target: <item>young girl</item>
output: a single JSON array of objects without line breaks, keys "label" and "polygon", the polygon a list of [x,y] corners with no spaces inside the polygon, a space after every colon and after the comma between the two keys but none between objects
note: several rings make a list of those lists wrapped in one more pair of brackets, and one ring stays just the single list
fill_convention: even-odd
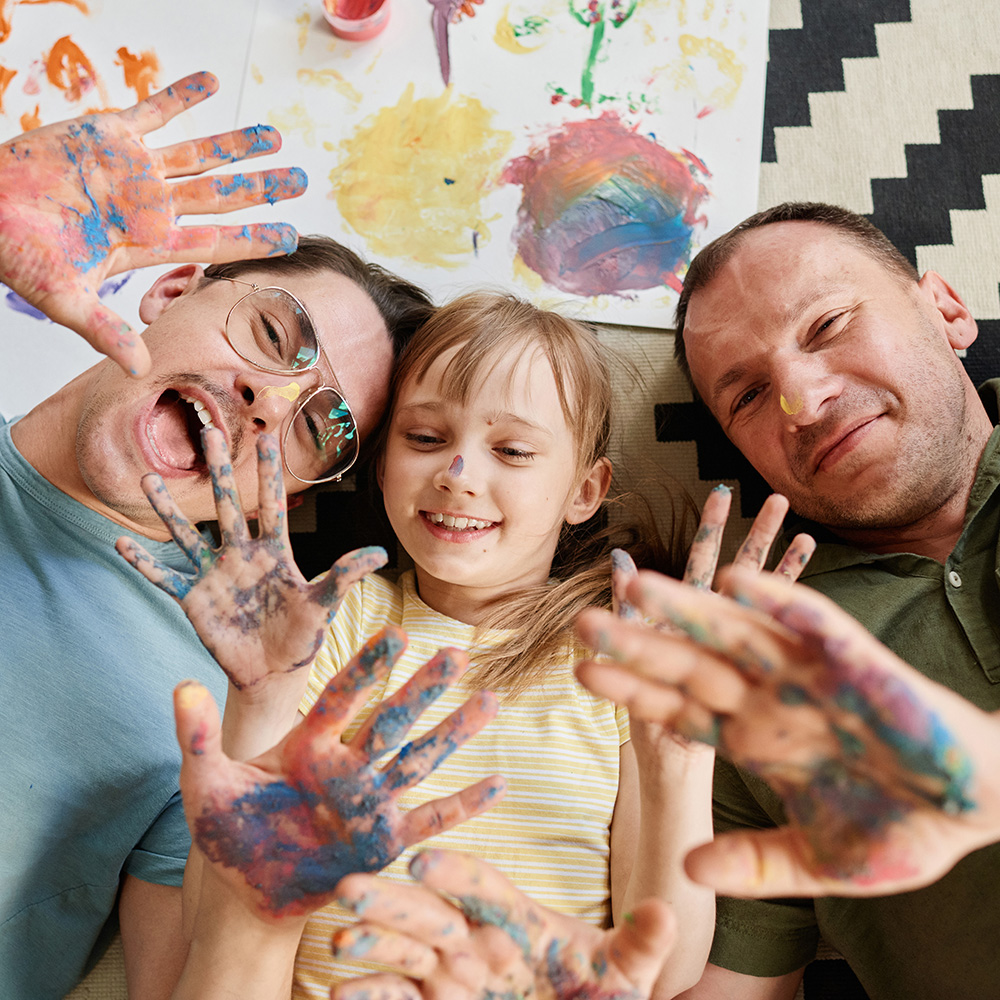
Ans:
[{"label": "young girl", "polygon": [[[370,704],[393,695],[440,646],[468,648],[474,668],[425,712],[422,722],[433,726],[462,704],[471,689],[492,688],[502,697],[499,717],[401,801],[409,809],[499,772],[507,779],[507,796],[487,813],[435,837],[434,845],[470,852],[492,862],[539,903],[602,927],[620,918],[631,901],[656,893],[681,904],[686,919],[711,929],[711,896],[688,883],[674,862],[678,851],[712,837],[707,795],[684,802],[685,771],[700,771],[702,789],[711,770],[711,753],[677,745],[649,747],[641,780],[648,805],[641,818],[656,826],[656,843],[677,842],[635,857],[640,837],[639,778],[625,711],[587,692],[575,679],[572,666],[587,653],[573,640],[572,621],[586,605],[611,604],[610,532],[579,532],[601,508],[612,478],[606,451],[610,428],[611,384],[606,356],[590,328],[510,297],[478,292],[443,307],[417,334],[404,353],[395,375],[391,410],[379,445],[378,476],[391,526],[415,566],[394,583],[372,574],[348,591],[315,662],[302,708],[307,709],[364,640],[386,622],[403,627],[410,645]],[[331,983],[371,971],[355,955],[330,956],[331,933],[355,918],[334,904],[316,913],[307,926],[296,961],[294,997],[328,997]],[[407,879],[408,851],[385,869],[389,878]],[[666,806],[683,819],[673,839],[664,835]],[[692,963],[704,962],[708,939],[692,946]],[[684,986],[683,970],[673,964],[674,983]]]},{"label": "young girl", "polygon": [[[589,653],[574,642],[573,619],[587,605],[611,606],[611,532],[586,531],[609,489],[610,376],[603,351],[590,328],[506,296],[476,293],[444,307],[416,335],[399,362],[389,416],[379,445],[378,469],[390,522],[415,566],[395,583],[370,575],[348,591],[323,641],[301,706],[304,712],[371,634],[389,623],[408,632],[411,647],[389,670],[344,736],[348,741],[376,707],[392,697],[439,646],[468,647],[474,667],[422,713],[422,725],[435,726],[479,688],[492,687],[503,699],[498,718],[454,753],[446,766],[397,798],[411,812],[500,771],[508,780],[507,796],[492,809],[434,837],[434,846],[462,849],[491,861],[540,904],[602,927],[621,920],[640,899],[655,895],[670,902],[682,920],[683,935],[657,985],[658,996],[671,996],[698,981],[713,932],[713,895],[685,879],[681,861],[689,848],[712,838],[710,799],[712,752],[677,739],[663,726],[628,724],[623,712],[579,686],[573,664]],[[173,592],[232,679],[223,730],[228,755],[247,761],[282,737],[305,686],[305,670],[288,667],[312,659],[315,614],[335,607],[360,561],[341,560],[325,581],[306,585],[289,559],[278,486],[281,471],[274,447],[261,444],[261,536],[249,538],[225,471],[225,440],[217,430],[206,436],[206,456],[215,476],[224,548],[211,551],[150,480],[149,498],[200,569],[193,582],[149,563],[131,542],[120,549],[146,576]],[[332,905],[312,917],[302,938],[295,969],[295,996],[327,997],[334,981],[368,972],[359,953],[330,957],[330,934],[353,919]],[[685,578],[709,584],[728,505],[728,490],[711,498]],[[783,507],[748,548],[759,567],[784,512]],[[389,878],[403,878],[409,855],[404,853],[385,869]],[[641,563],[651,562],[639,544],[631,545]]]}]

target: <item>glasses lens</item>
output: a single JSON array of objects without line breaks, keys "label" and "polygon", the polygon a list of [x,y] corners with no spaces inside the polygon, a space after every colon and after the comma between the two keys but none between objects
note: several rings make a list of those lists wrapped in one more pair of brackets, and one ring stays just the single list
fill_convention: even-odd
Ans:
[{"label": "glasses lens", "polygon": [[359,445],[356,423],[347,403],[337,391],[324,387],[309,397],[297,414],[286,439],[285,458],[289,471],[299,479],[308,482],[331,478],[348,470],[358,456]]},{"label": "glasses lens", "polygon": [[229,316],[227,323],[227,334],[231,343],[238,353],[253,364],[266,370],[278,372],[295,372],[310,368],[318,359],[318,343],[311,319],[305,309],[290,293],[278,288],[265,288],[250,293],[241,299]]}]

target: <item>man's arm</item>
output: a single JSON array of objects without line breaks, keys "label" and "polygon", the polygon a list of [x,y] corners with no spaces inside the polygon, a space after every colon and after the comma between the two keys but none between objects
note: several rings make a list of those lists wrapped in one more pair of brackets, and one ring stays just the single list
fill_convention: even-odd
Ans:
[{"label": "man's arm", "polygon": [[125,875],[119,901],[119,919],[129,997],[135,1000],[167,1000],[183,966],[187,948],[181,932],[181,888],[146,882],[133,876]]},{"label": "man's arm", "polygon": [[703,977],[695,987],[679,995],[677,1000],[793,1000],[803,975],[803,968],[780,977],[754,977],[735,972],[710,964],[706,967]]}]

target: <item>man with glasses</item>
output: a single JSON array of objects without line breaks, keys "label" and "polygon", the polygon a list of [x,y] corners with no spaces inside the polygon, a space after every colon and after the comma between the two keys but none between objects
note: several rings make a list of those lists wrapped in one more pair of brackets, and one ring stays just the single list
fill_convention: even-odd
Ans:
[{"label": "man with glasses", "polygon": [[[160,474],[188,518],[214,519],[215,503],[198,432],[208,424],[223,429],[232,452],[233,477],[248,509],[257,495],[256,439],[267,431],[285,443],[285,488],[291,494],[347,473],[382,416],[394,354],[432,307],[424,292],[321,236],[296,240],[289,226],[176,227],[173,217],[183,212],[224,210],[301,193],[303,180],[288,170],[239,175],[244,183],[224,186],[250,195],[224,196],[211,179],[165,182],[278,146],[275,132],[261,128],[149,150],[140,136],[216,89],[209,74],[196,74],[124,112],[59,123],[0,145],[0,281],[110,355],[16,421],[0,421],[0,599],[3,603],[3,641],[0,645],[0,723],[4,744],[0,792],[0,995],[8,999],[62,997],[102,953],[119,915],[131,995],[150,999],[167,994],[181,960],[180,885],[189,842],[176,784],[179,764],[171,708],[172,689],[185,676],[201,680],[222,704],[226,680],[174,601],[144,581],[113,551],[116,538],[128,533],[177,570],[190,567],[147,501],[139,481],[148,470]],[[102,305],[95,291],[109,275],[147,263],[220,260],[208,269],[186,262],[155,280],[140,304],[141,341]]]}]

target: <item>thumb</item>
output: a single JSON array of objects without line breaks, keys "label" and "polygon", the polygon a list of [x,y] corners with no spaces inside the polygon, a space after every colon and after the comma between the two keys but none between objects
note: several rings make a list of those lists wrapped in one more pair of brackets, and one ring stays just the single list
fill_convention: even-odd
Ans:
[{"label": "thumb", "polygon": [[331,610],[331,616],[336,610],[350,586],[371,572],[386,564],[387,556],[385,549],[379,546],[369,546],[348,553],[337,560],[320,583],[321,593],[320,602]]},{"label": "thumb", "polygon": [[211,777],[217,772],[217,761],[222,757],[220,716],[215,702],[207,688],[195,681],[188,680],[181,683],[174,689],[174,707],[177,739],[182,753],[180,781],[185,810],[189,817],[198,814],[201,804],[210,792]]},{"label": "thumb", "polygon": [[675,944],[677,935],[676,919],[670,907],[660,899],[650,898],[640,903],[611,934],[609,953],[615,964],[643,996],[648,996]]},{"label": "thumb", "polygon": [[135,330],[116,313],[104,305],[95,293],[82,301],[71,296],[60,296],[50,299],[46,310],[50,318],[79,334],[98,351],[117,363],[126,373],[135,377],[143,377],[149,373],[151,362],[147,347]]}]

